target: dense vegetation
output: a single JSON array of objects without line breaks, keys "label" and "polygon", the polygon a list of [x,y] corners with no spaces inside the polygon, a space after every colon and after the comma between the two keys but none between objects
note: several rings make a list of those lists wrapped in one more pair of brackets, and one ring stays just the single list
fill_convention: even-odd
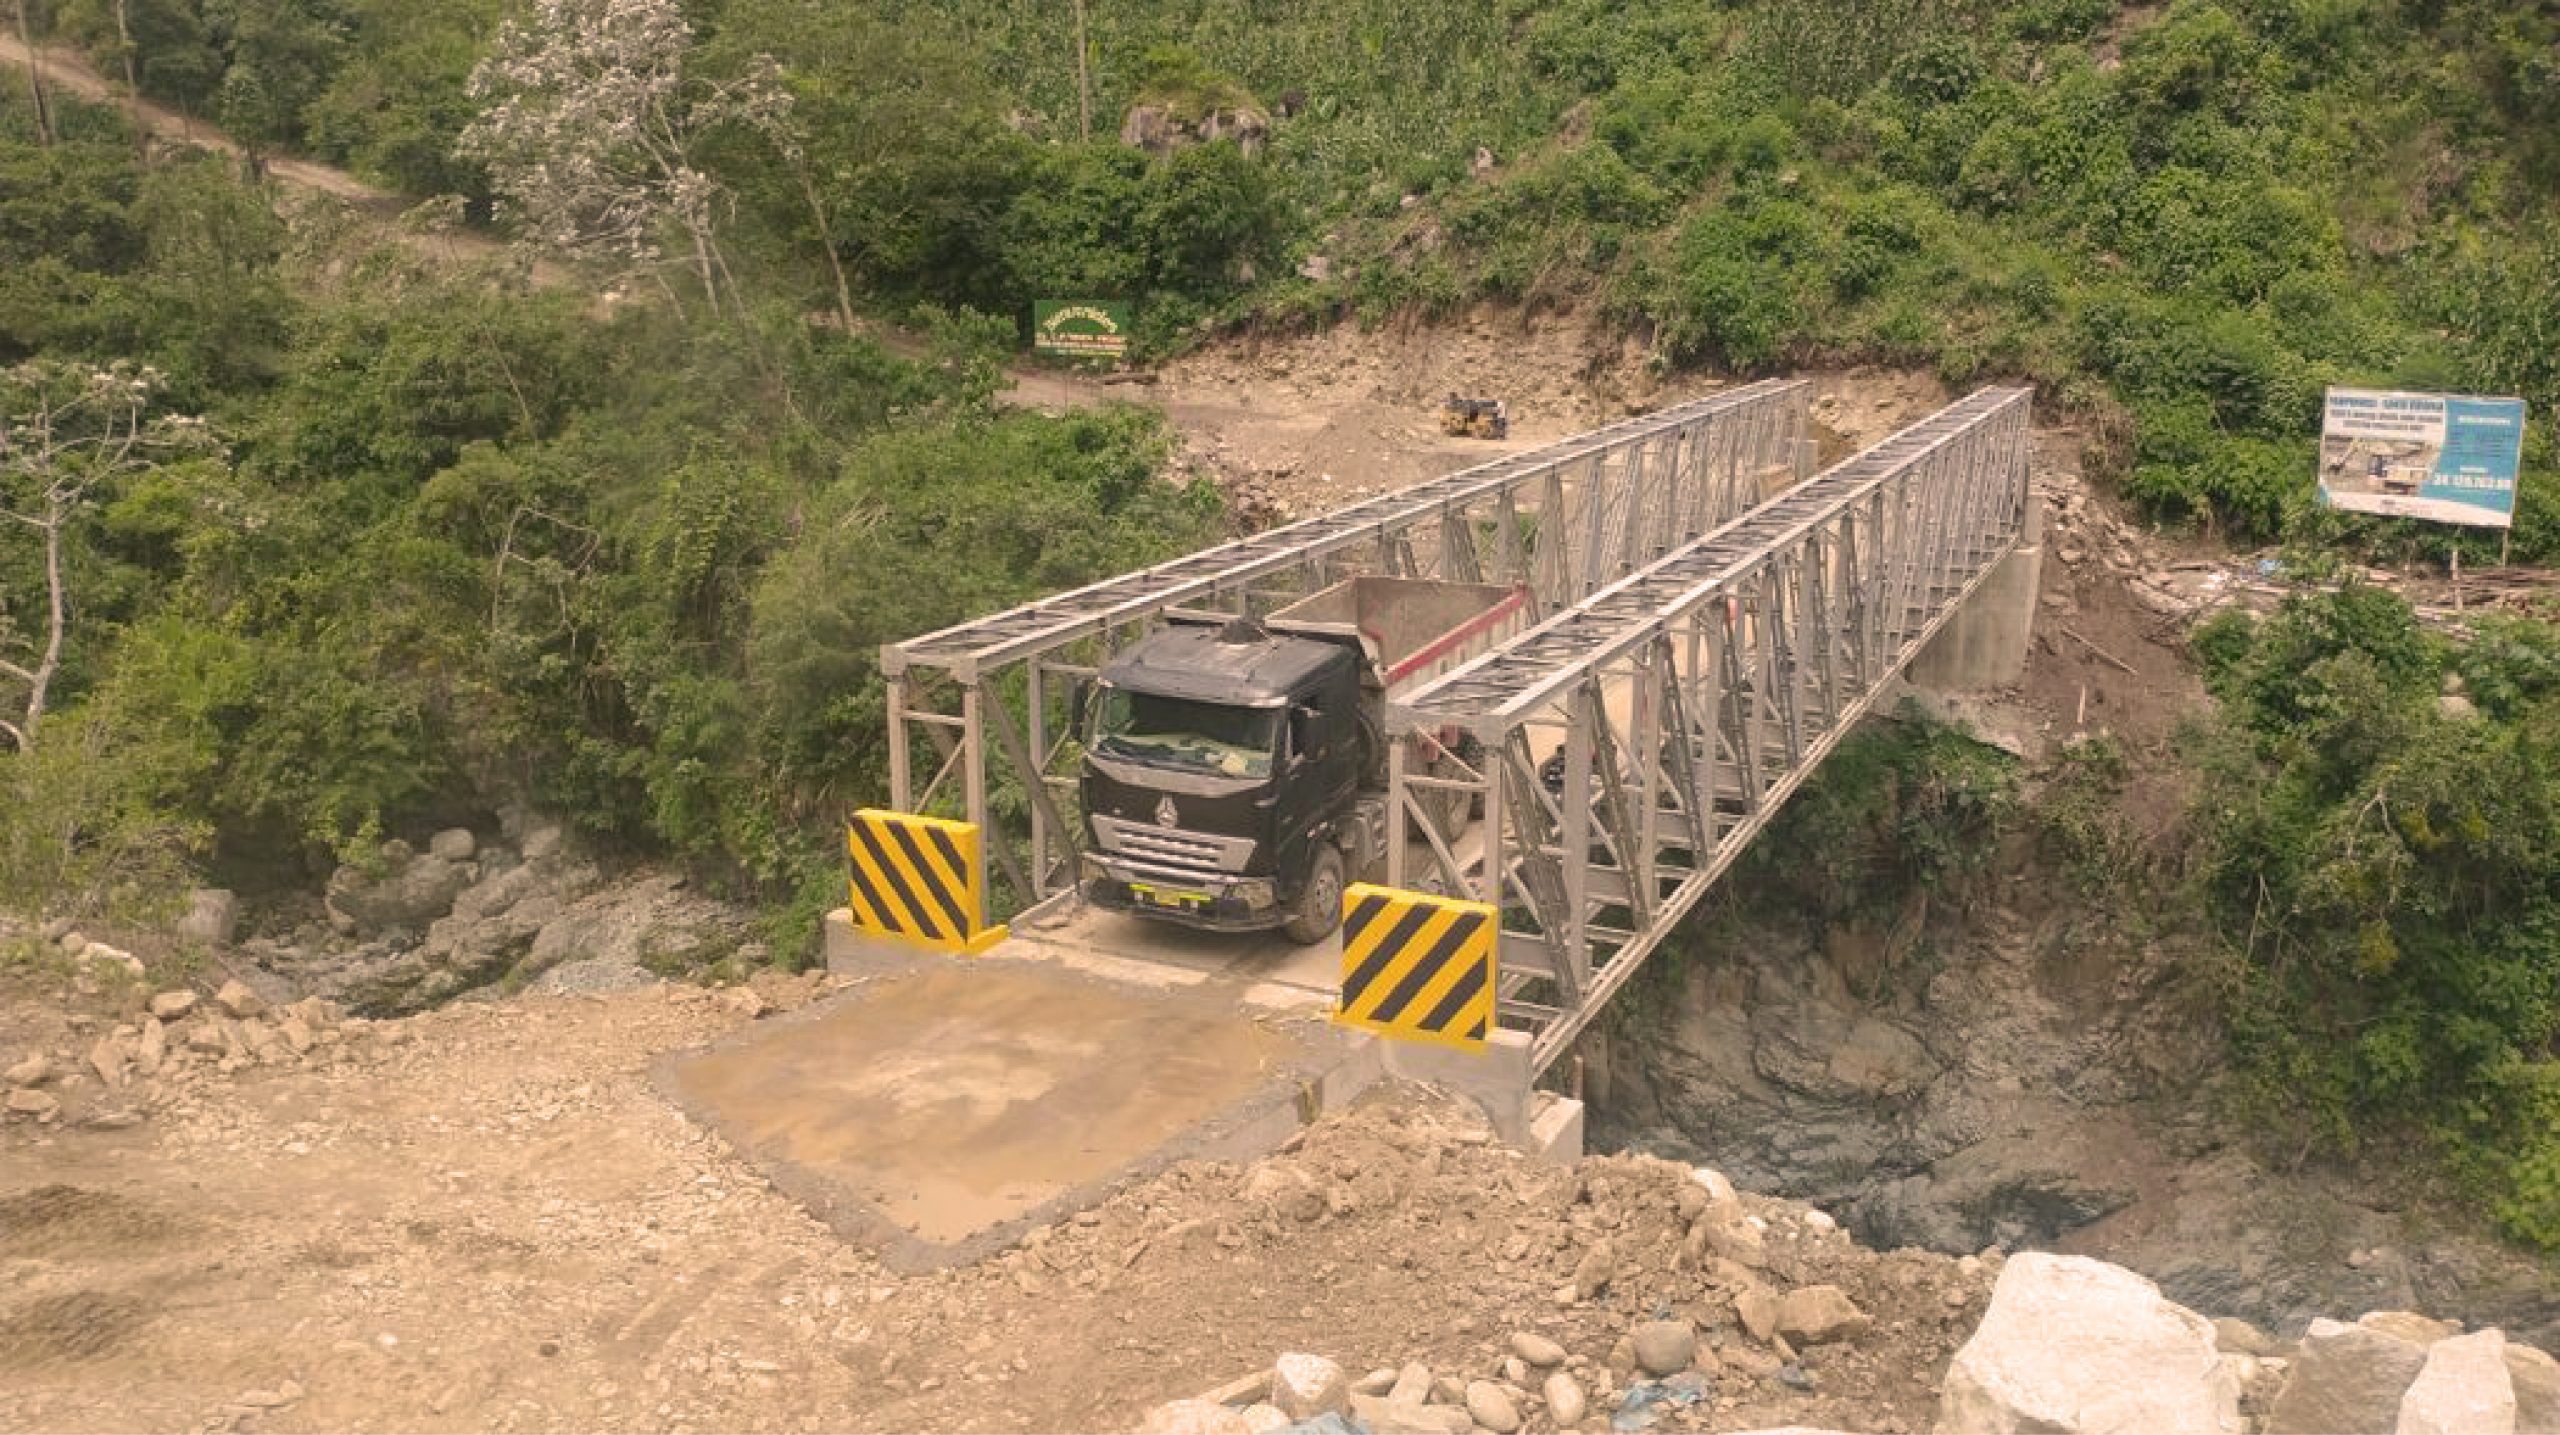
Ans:
[{"label": "dense vegetation", "polygon": [[2560,1010],[2560,636],[2549,624],[2486,620],[2476,640],[2456,645],[2421,629],[2404,603],[2380,590],[2355,588],[2296,600],[2262,624],[2227,616],[2199,633],[2197,642],[2224,713],[2199,812],[2200,887],[2232,952],[2234,1033],[2265,1111],[2283,1114],[2302,1143],[2293,1154],[2353,1152],[2372,1139],[2416,1131],[2438,1141],[2511,1232],[2546,1246],[2560,1246]]},{"label": "dense vegetation", "polygon": [[[763,72],[792,99],[790,159],[715,135],[692,158],[741,208],[742,245],[819,296],[832,252],[868,303],[932,302],[1018,316],[1033,297],[1078,292],[1135,296],[1151,343],[1176,343],[1197,321],[1442,311],[1475,298],[1600,304],[1652,335],[1663,361],[1770,367],[1829,355],[1933,365],[1954,381],[2023,375],[2098,415],[2129,491],[2161,514],[2212,523],[2243,539],[2333,538],[2350,525],[2306,507],[2308,439],[2324,384],[2362,382],[2523,394],[2543,413],[2560,401],[2559,17],[2493,0],[2195,0],[2123,13],[2105,0],[1512,1],[1481,7],[1319,0],[1276,8],[1216,0],[1134,0],[1088,7],[1093,140],[1081,142],[1074,7],[1050,4],[692,0],[696,79],[717,87]],[[490,198],[489,176],[454,145],[477,108],[465,81],[499,22],[496,0],[57,0],[56,26],[119,74],[123,11],[142,88],[266,142],[344,160],[413,193]],[[1122,112],[1146,100],[1282,110],[1258,159],[1222,142],[1151,161],[1116,142]],[[2560,501],[2542,428],[2517,541],[2535,556],[2560,551]],[[2445,532],[2356,522],[2356,533],[2397,547],[2443,549]],[[1335,262],[1322,282],[1294,277],[1295,260],[1319,249]]]},{"label": "dense vegetation", "polygon": [[[1217,531],[1216,495],[1160,482],[1167,441],[1154,417],[1126,409],[1049,420],[992,406],[1004,326],[951,319],[919,362],[801,320],[796,304],[713,322],[696,311],[635,304],[608,315],[571,290],[533,292],[478,273],[430,273],[387,251],[336,274],[212,158],[139,165],[110,112],[65,108],[52,146],[34,144],[27,106],[14,96],[0,108],[0,409],[21,444],[0,454],[0,506],[39,517],[46,482],[86,484],[61,538],[69,631],[41,713],[0,667],[0,778],[0,903],[74,910],[169,889],[189,867],[248,887],[304,882],[391,832],[524,799],[571,816],[599,836],[680,854],[789,908],[799,930],[838,883],[827,823],[881,782],[878,643],[1196,545]],[[110,469],[94,450],[70,452],[51,477],[33,467],[30,417],[53,392],[78,394],[111,359],[129,376],[147,441]],[[14,526],[0,537],[0,659],[33,670],[47,645],[45,550]],[[108,431],[92,411],[56,404],[63,439]],[[159,415],[193,416],[186,446],[159,443]]]}]

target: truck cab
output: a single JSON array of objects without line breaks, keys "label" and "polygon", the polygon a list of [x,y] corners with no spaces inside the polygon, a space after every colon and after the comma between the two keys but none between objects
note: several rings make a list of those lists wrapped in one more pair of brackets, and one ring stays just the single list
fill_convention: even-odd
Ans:
[{"label": "truck cab", "polygon": [[1099,905],[1223,931],[1293,925],[1303,941],[1321,940],[1338,916],[1346,865],[1340,852],[1346,835],[1343,817],[1354,809],[1379,739],[1365,722],[1357,653],[1336,643],[1282,634],[1241,619],[1222,626],[1180,626],[1158,633],[1104,669],[1093,696],[1081,791],[1090,834],[1084,874],[1087,897]]},{"label": "truck cab", "polygon": [[[1390,696],[1472,659],[1520,629],[1528,606],[1522,587],[1368,575],[1346,580],[1259,620],[1180,614],[1102,668],[1088,705],[1081,790],[1085,821],[1081,884],[1088,901],[1107,909],[1214,930],[1282,929],[1301,944],[1322,941],[1339,924],[1344,886],[1385,857],[1387,825],[1385,706]],[[1419,743],[1412,759],[1426,770],[1447,757],[1444,743]]]}]

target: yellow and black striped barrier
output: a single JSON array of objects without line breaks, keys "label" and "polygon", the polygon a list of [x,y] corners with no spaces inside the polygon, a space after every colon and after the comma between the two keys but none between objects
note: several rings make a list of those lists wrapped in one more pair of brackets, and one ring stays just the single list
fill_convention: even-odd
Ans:
[{"label": "yellow and black striped barrier", "polygon": [[1486,1046],[1495,1011],[1497,920],[1491,905],[1357,883],[1345,893],[1342,982],[1334,1021],[1396,1038],[1477,1050]]},{"label": "yellow and black striped barrier", "polygon": [[867,808],[854,814],[848,833],[851,924],[867,934],[957,953],[981,953],[1008,935],[1005,925],[986,925],[980,831],[974,824]]}]

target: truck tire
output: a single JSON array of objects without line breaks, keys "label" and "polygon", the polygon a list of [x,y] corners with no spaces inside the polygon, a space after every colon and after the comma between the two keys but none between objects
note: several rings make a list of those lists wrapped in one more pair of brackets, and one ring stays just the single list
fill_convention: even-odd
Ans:
[{"label": "truck tire", "polygon": [[1298,945],[1316,945],[1330,937],[1341,921],[1345,887],[1343,860],[1338,850],[1328,844],[1319,848],[1311,863],[1310,870],[1296,912],[1284,926],[1284,933]]}]

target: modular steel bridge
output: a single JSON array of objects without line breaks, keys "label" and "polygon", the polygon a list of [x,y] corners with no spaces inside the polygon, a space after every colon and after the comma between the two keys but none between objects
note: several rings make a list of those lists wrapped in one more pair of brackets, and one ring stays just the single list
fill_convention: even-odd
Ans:
[{"label": "modular steel bridge", "polygon": [[[2020,541],[2028,525],[2030,391],[1986,388],[1560,612],[1507,645],[1391,706],[1389,732],[1460,727],[1482,744],[1483,764],[1466,774],[1406,772],[1402,743],[1391,743],[1390,884],[1469,896],[1500,909],[1501,1024],[1533,1036],[1532,1069],[1549,1066],[1926,643]],[[1466,833],[1445,829],[1450,814],[1484,812]],[[1409,870],[1409,841],[1429,854],[1424,871]]]},{"label": "modular steel bridge", "polygon": [[986,837],[976,883],[1018,911],[1074,888],[1072,694],[1109,656],[1171,610],[1259,615],[1347,576],[1369,573],[1528,585],[1535,625],[1500,648],[1390,706],[1390,732],[1469,733],[1472,764],[1450,752],[1427,773],[1406,771],[1404,742],[1390,742],[1389,886],[1489,903],[1499,913],[1497,1023],[1529,1044],[1532,1072],[1551,1064],[1961,604],[2019,544],[2028,527],[2028,390],[1987,388],[1809,480],[1808,384],[1767,380],[1444,477],[1155,567],[886,648],[893,806],[905,813],[955,810]]},{"label": "modular steel bridge", "polygon": [[[1067,819],[1075,783],[1069,703],[1076,686],[1170,609],[1260,615],[1350,575],[1385,574],[1475,582],[1527,582],[1539,616],[1571,605],[1748,510],[1803,471],[1810,443],[1807,382],[1765,380],[1362,501],[1349,507],[882,649],[888,688],[892,806],[912,814],[952,807],[986,834],[992,874],[1018,910],[1074,887],[1076,825]],[[999,806],[1026,812],[1020,830],[989,818]]]}]

